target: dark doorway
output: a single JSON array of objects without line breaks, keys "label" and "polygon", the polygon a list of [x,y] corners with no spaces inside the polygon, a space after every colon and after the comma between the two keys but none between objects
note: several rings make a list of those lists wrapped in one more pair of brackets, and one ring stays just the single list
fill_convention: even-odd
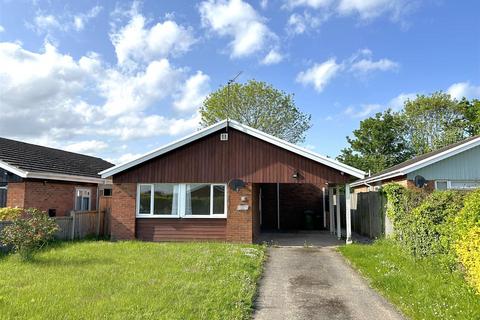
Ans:
[{"label": "dark doorway", "polygon": [[323,199],[322,188],[312,184],[285,184],[267,183],[260,185],[261,205],[261,226],[264,231],[278,230],[282,231],[303,230],[319,230],[323,229]]}]

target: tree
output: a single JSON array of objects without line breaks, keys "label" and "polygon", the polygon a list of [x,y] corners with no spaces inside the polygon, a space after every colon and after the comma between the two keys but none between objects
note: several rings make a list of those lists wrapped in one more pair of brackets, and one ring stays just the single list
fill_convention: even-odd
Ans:
[{"label": "tree", "polygon": [[[414,99],[405,101],[403,114],[408,128],[408,132],[410,143],[416,155],[423,154],[462,140],[469,136],[468,131],[468,121],[462,111],[459,102],[448,94],[440,92],[436,92],[429,96],[419,95]],[[464,105],[464,111],[470,110]]]},{"label": "tree", "polygon": [[412,156],[412,151],[409,147],[407,139],[407,128],[401,114],[393,112],[389,109],[382,113],[378,113],[373,117],[361,121],[359,129],[353,131],[354,138],[346,137],[350,147],[343,149],[337,159],[347,164],[368,172],[376,173],[408,159]]},{"label": "tree", "polygon": [[461,112],[464,118],[464,126],[466,133],[470,136],[480,135],[480,100],[474,98],[471,102],[464,97],[458,104],[459,111]]},{"label": "tree", "polygon": [[205,100],[200,110],[201,118],[201,125],[205,127],[225,119],[232,119],[277,137],[293,143],[303,142],[305,138],[305,133],[311,126],[311,116],[301,112],[295,104],[293,96],[277,89],[271,85],[260,81],[251,80],[244,84],[234,83],[229,86],[224,86],[209,95]]}]

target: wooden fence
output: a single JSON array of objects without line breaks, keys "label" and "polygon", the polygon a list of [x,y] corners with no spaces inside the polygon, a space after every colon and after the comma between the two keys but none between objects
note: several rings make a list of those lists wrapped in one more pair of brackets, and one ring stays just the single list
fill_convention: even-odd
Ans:
[{"label": "wooden fence", "polygon": [[383,194],[376,192],[366,192],[362,193],[356,193],[352,194],[352,230],[357,233],[372,238],[377,238],[385,235],[385,231],[389,232],[389,222],[386,218],[386,205],[387,201]]},{"label": "wooden fence", "polygon": [[82,239],[89,236],[108,236],[110,233],[110,216],[108,208],[107,210],[103,211],[72,212],[70,216],[64,217],[56,217],[55,220],[59,226],[59,230],[55,235],[56,238],[63,240],[67,240]]}]

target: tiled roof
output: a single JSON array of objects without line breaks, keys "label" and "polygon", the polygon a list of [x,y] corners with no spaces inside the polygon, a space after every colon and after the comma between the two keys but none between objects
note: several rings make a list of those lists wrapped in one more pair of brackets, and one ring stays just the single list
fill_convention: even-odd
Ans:
[{"label": "tiled roof", "polygon": [[4,162],[11,166],[27,172],[39,172],[61,174],[90,177],[95,178],[100,178],[98,173],[115,165],[99,158],[56,149],[13,140],[4,138],[0,138],[0,161]]}]

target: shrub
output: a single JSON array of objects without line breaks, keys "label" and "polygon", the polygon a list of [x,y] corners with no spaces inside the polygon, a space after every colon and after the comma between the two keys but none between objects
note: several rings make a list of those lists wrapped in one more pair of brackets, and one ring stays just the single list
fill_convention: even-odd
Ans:
[{"label": "shrub", "polygon": [[417,207],[411,212],[413,221],[411,226],[408,230],[408,235],[407,244],[414,255],[419,256],[429,256],[437,254],[442,254],[449,255],[453,261],[454,255],[453,244],[455,237],[455,218],[463,207],[464,193],[455,191],[436,191],[431,194]]},{"label": "shrub", "polygon": [[21,258],[25,260],[31,259],[36,251],[41,249],[45,245],[53,238],[54,233],[58,230],[58,226],[55,221],[49,217],[46,213],[36,209],[28,209],[23,216],[16,218],[11,225],[6,226],[3,230],[0,236],[0,239],[4,244],[12,246],[14,251],[20,254]]},{"label": "shrub", "polygon": [[455,248],[459,259],[462,264],[465,268],[468,278],[480,295],[480,227],[477,226],[470,229],[468,233],[463,236],[456,244]]},{"label": "shrub", "polygon": [[23,210],[22,208],[16,208],[6,207],[4,208],[0,208],[0,221],[10,220],[14,220],[22,214]]},{"label": "shrub", "polygon": [[465,268],[468,278],[480,294],[480,189],[477,189],[466,197],[464,206],[455,220],[456,224],[456,235],[457,241],[455,247],[456,254],[459,260]]}]

